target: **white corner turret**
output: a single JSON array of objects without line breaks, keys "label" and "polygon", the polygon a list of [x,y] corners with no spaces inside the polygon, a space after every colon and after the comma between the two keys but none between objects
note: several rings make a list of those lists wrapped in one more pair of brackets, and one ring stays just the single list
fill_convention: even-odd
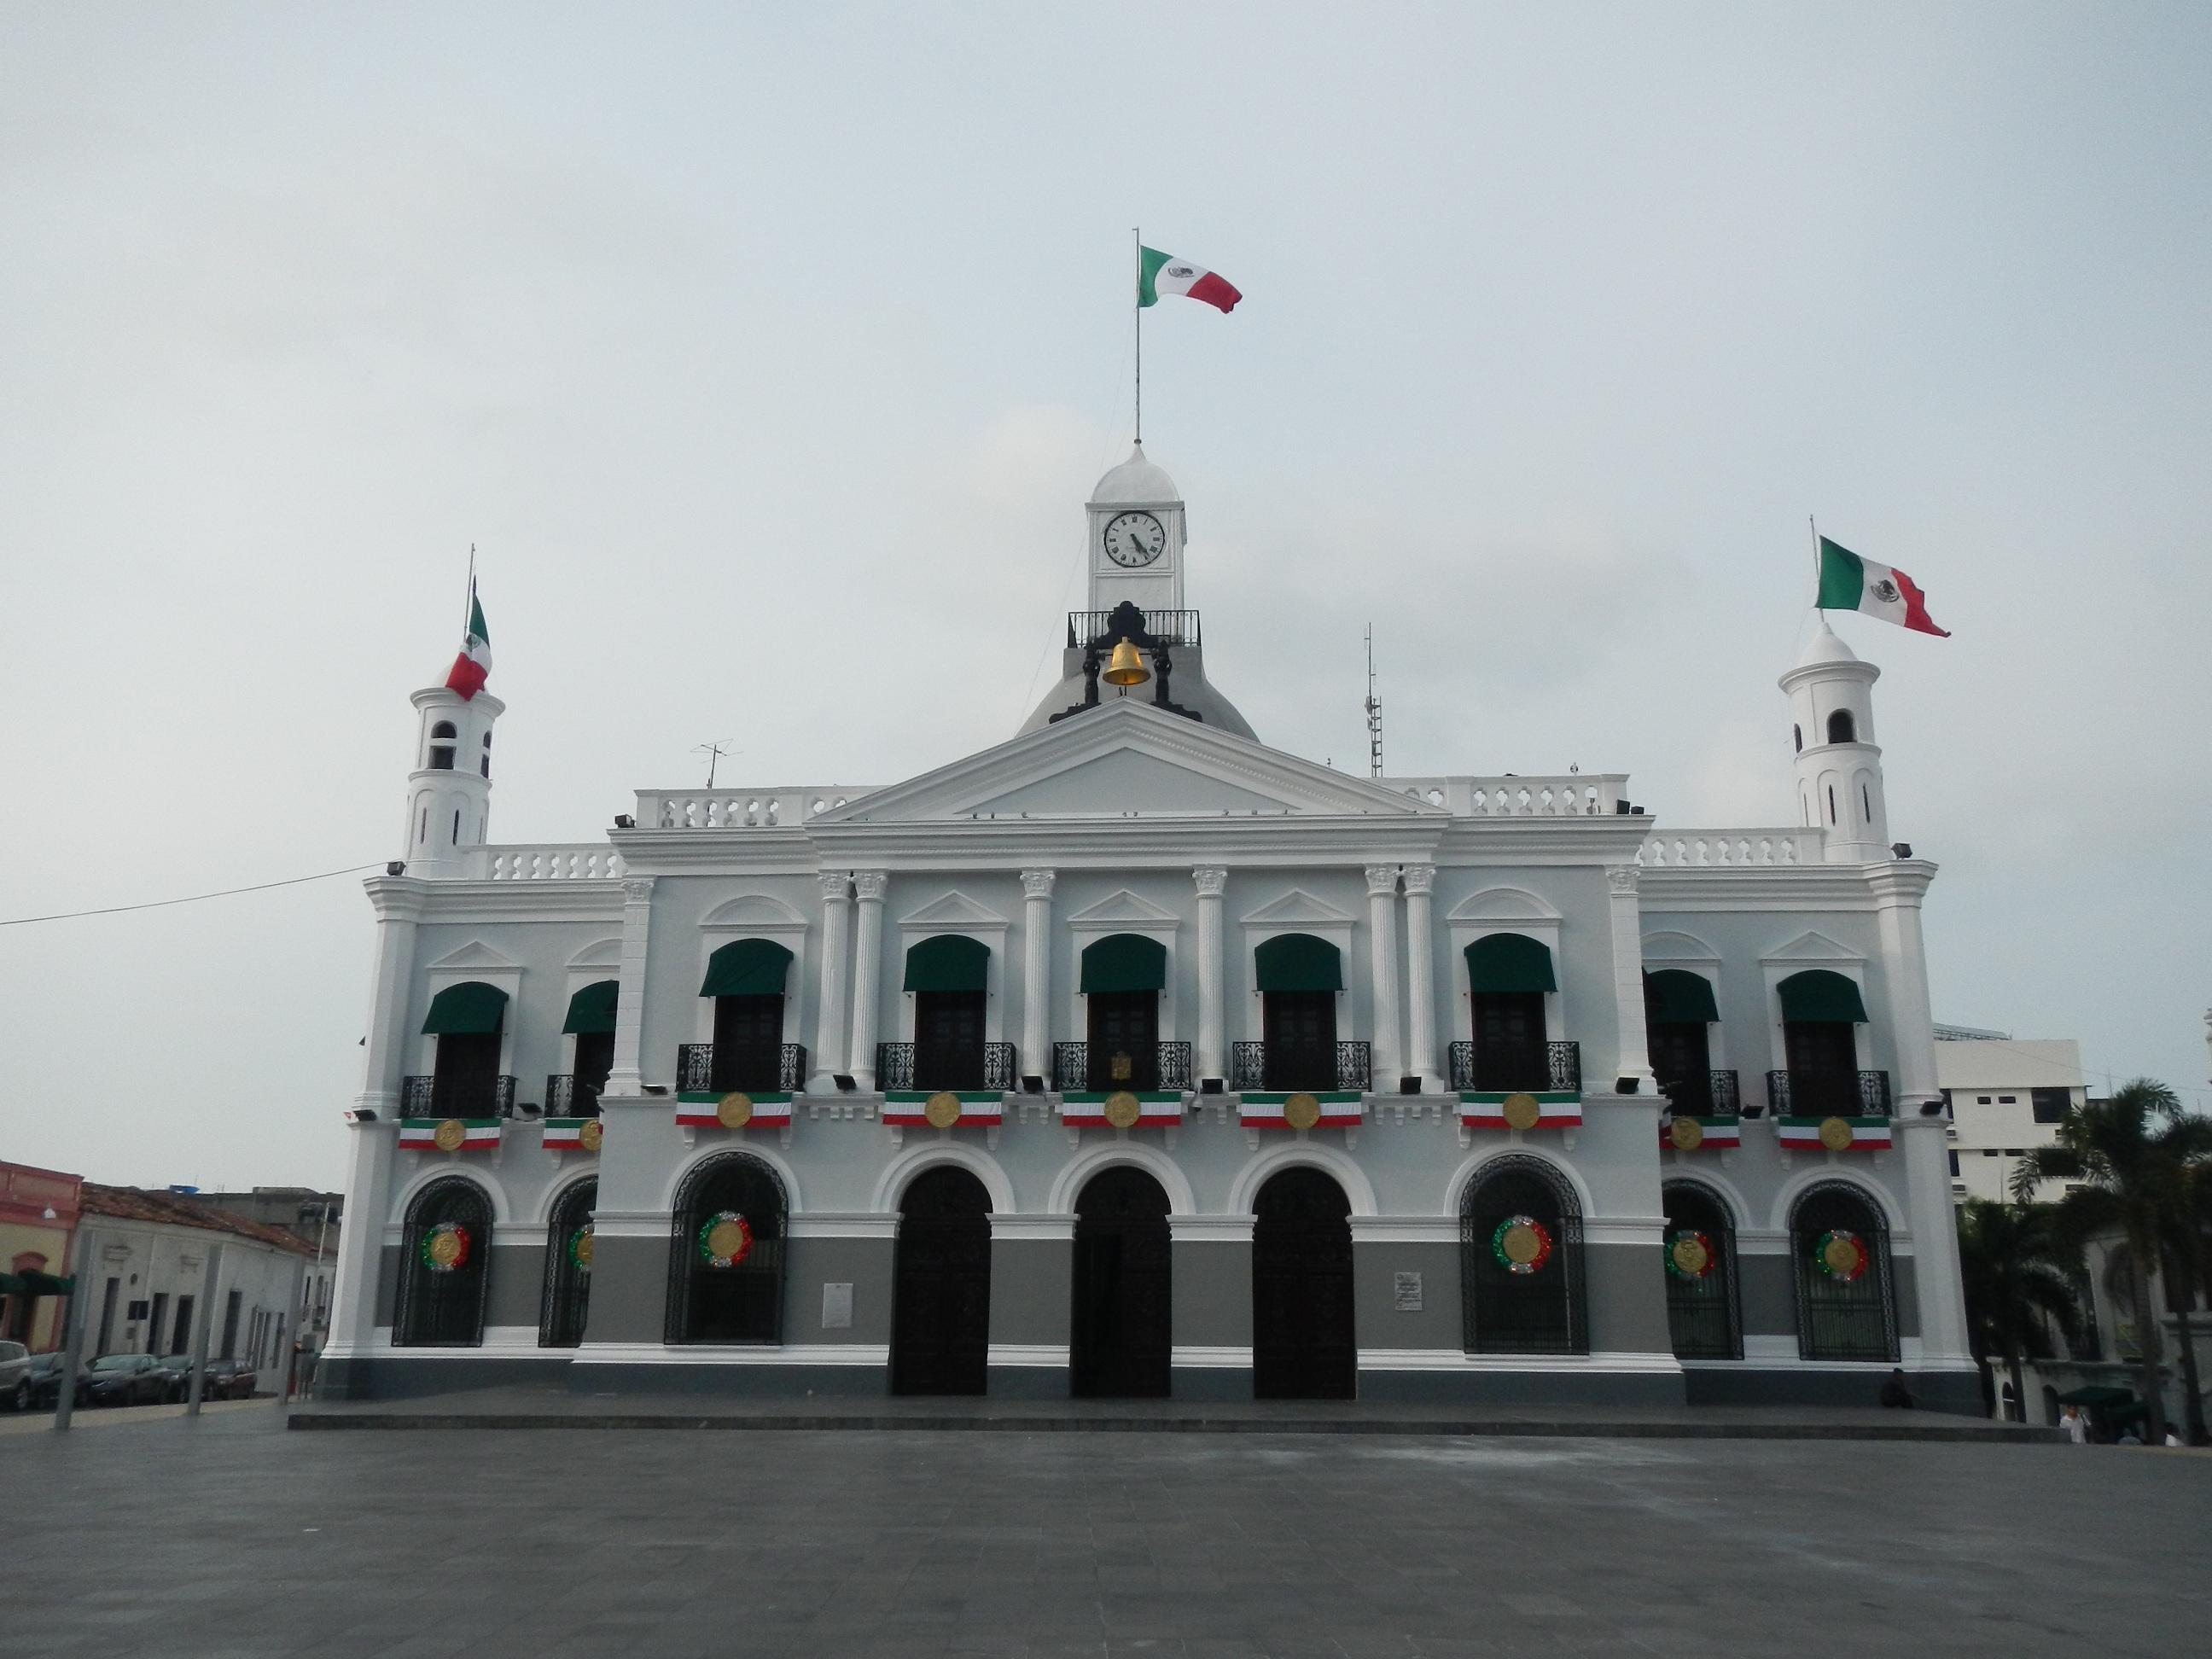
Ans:
[{"label": "white corner turret", "polygon": [[484,844],[487,836],[494,725],[506,705],[483,690],[470,699],[441,684],[416,690],[410,698],[419,717],[414,769],[410,772],[405,839],[401,854],[411,876],[452,878],[465,874],[466,850]]},{"label": "white corner turret", "polygon": [[1892,856],[1880,749],[1875,739],[1871,689],[1881,670],[1858,658],[1829,627],[1824,616],[1815,634],[1778,684],[1791,701],[1796,790],[1800,822],[1823,831],[1826,859],[1830,862],[1863,863],[1885,860]]}]

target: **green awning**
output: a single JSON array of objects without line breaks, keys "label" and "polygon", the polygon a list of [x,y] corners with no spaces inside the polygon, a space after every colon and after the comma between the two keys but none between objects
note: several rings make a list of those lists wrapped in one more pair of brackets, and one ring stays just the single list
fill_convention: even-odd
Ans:
[{"label": "green awning", "polygon": [[19,1293],[20,1286],[16,1277],[14,1273],[0,1273],[0,1296]]},{"label": "green awning", "polygon": [[1160,941],[1136,934],[1115,934],[1096,940],[1081,952],[1080,990],[1083,994],[1158,991],[1165,988],[1166,949]]},{"label": "green awning", "polygon": [[2057,1395],[2057,1402],[2062,1405],[2069,1404],[2096,1407],[2115,1407],[2135,1403],[2136,1396],[2128,1389],[2106,1385],[2092,1385],[2084,1386]]},{"label": "green awning", "polygon": [[702,997],[783,994],[793,952],[775,941],[758,938],[734,940],[720,947],[711,955],[699,994]]},{"label": "green awning", "polygon": [[1558,989],[1550,949],[1539,940],[1516,933],[1496,933],[1484,937],[1466,947],[1471,990],[1477,992],[1553,992]]},{"label": "green awning", "polygon": [[562,1030],[563,1034],[586,1035],[611,1033],[615,1030],[618,981],[606,980],[586,986],[572,994]]},{"label": "green awning", "polygon": [[1258,988],[1263,992],[1334,992],[1344,989],[1340,952],[1333,944],[1308,934],[1289,933],[1262,942],[1255,951]]},{"label": "green awning", "polygon": [[1868,1019],[1858,986],[1848,977],[1830,970],[1814,969],[1799,972],[1781,981],[1778,988],[1784,1021],[1867,1024]]},{"label": "green awning", "polygon": [[473,1035],[499,1032],[508,999],[506,991],[483,982],[470,981],[447,988],[432,1000],[422,1032],[432,1035]]},{"label": "green awning", "polygon": [[1644,974],[1647,1019],[1651,1023],[1712,1024],[1720,1020],[1711,982],[1701,975],[1681,969],[1665,969]]},{"label": "green awning", "polygon": [[27,1269],[15,1275],[17,1288],[21,1293],[36,1295],[69,1295],[73,1290],[73,1279],[52,1275],[36,1269]]},{"label": "green awning", "polygon": [[987,988],[989,949],[980,941],[963,936],[940,935],[921,941],[908,951],[903,988],[907,991],[981,992]]}]

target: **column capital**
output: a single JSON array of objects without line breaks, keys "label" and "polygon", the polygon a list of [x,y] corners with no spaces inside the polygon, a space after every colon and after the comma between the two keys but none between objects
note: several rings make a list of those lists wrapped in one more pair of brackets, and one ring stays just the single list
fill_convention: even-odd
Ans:
[{"label": "column capital", "polygon": [[853,872],[852,879],[858,898],[861,902],[881,902],[886,894],[888,884],[888,872],[863,871]]},{"label": "column capital", "polygon": [[1407,894],[1425,896],[1432,892],[1437,867],[1432,864],[1408,864],[1400,867]]},{"label": "column capital", "polygon": [[1395,865],[1367,865],[1364,871],[1369,896],[1383,896],[1395,895],[1399,874],[1399,866]]},{"label": "column capital", "polygon": [[1614,896],[1635,894],[1639,889],[1639,868],[1632,864],[1606,866],[1606,875],[1609,890]]},{"label": "column capital", "polygon": [[1197,894],[1202,897],[1219,897],[1224,893],[1228,871],[1223,866],[1200,866],[1194,868],[1192,874]]},{"label": "column capital", "polygon": [[1056,871],[1048,868],[1030,868],[1019,872],[1025,899],[1048,899],[1052,896],[1056,879]]},{"label": "column capital", "polygon": [[853,878],[847,872],[822,872],[817,876],[821,894],[825,902],[835,903],[846,902],[849,897],[848,890]]},{"label": "column capital", "polygon": [[623,878],[622,888],[626,903],[636,903],[649,901],[658,878],[652,876],[631,876]]}]

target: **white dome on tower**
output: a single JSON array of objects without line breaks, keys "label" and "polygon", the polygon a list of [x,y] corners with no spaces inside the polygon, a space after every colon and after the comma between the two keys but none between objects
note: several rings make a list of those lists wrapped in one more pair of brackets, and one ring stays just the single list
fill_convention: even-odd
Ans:
[{"label": "white dome on tower", "polygon": [[1140,446],[1136,446],[1128,459],[1103,475],[1093,490],[1091,499],[1094,503],[1158,504],[1182,500],[1175,483],[1164,470],[1146,459]]},{"label": "white dome on tower", "polygon": [[1835,663],[1849,663],[1861,661],[1844,641],[1832,630],[1823,613],[1819,628],[1804,647],[1793,666],[1799,669]]}]

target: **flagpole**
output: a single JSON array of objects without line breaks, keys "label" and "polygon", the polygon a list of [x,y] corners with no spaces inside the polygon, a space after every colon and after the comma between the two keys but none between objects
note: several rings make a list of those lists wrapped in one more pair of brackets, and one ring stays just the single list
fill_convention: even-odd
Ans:
[{"label": "flagpole", "polygon": [[1141,447],[1141,353],[1142,281],[1143,264],[1140,228],[1133,227],[1133,243],[1134,250],[1136,283],[1132,293],[1134,335],[1134,443]]},{"label": "flagpole", "polygon": [[1814,575],[1814,592],[1813,608],[1818,612],[1822,567],[1820,538],[1814,515],[1808,514],[1808,526],[1812,538],[1813,564]]},{"label": "flagpole", "polygon": [[465,601],[463,635],[465,639],[472,624],[475,599],[474,587],[474,569],[476,560],[476,548],[472,542],[470,549],[467,587]]}]

